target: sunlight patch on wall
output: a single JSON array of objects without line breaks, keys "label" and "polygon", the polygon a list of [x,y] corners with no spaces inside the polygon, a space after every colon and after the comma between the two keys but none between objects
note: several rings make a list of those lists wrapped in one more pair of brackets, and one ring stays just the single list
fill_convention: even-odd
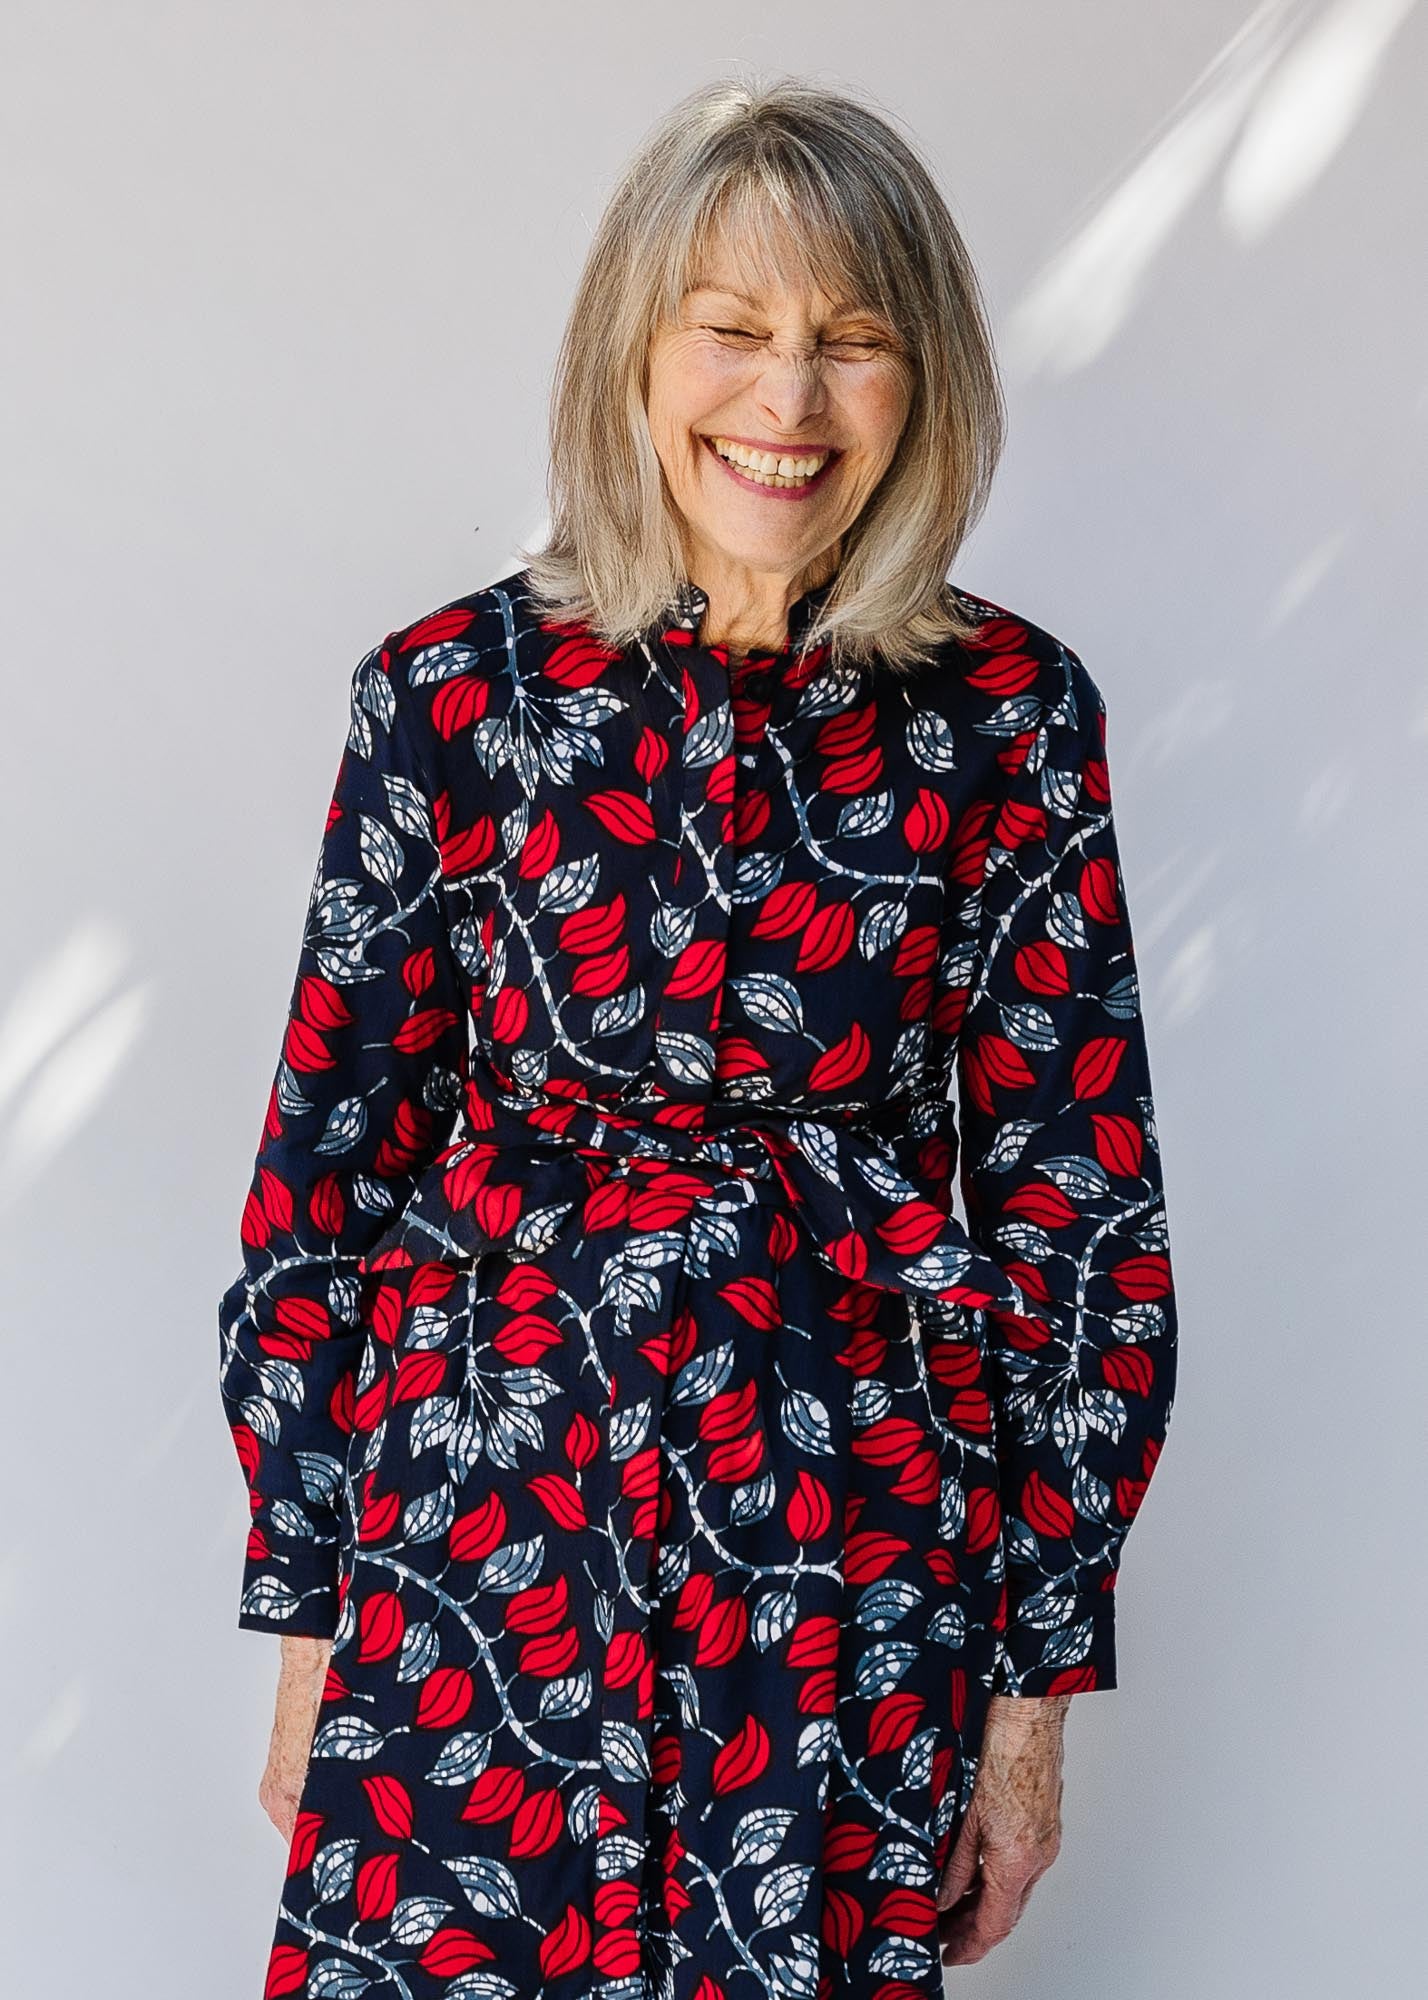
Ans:
[{"label": "sunlight patch on wall", "polygon": [[15,1198],[86,1122],[106,1096],[140,1037],[148,1014],[148,982],[122,984],[128,953],[119,931],[105,919],[94,918],[78,926],[58,948],[30,969],[0,1016],[0,1108],[4,1113],[0,1160],[0,1205]]}]

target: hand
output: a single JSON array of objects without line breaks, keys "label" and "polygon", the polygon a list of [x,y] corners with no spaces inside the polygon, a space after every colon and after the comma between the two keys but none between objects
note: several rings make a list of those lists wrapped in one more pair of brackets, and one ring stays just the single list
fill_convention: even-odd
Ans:
[{"label": "hand", "polygon": [[1072,1696],[991,1698],[972,1799],[937,1895],[938,1929],[943,1965],[975,1963],[1008,1936],[1021,1916],[1036,1880],[1051,1866],[1059,1850],[1064,1717]]},{"label": "hand", "polygon": [[274,1720],[266,1765],[257,1791],[261,1806],[287,1843],[292,1841],[332,1644],[331,1639],[284,1634]]}]

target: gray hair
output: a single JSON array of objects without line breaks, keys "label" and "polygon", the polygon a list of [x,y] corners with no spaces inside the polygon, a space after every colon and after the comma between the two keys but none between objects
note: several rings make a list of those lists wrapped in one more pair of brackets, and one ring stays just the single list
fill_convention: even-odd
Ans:
[{"label": "gray hair", "polygon": [[[928,168],[884,116],[850,97],[791,77],[767,86],[722,79],[690,93],[654,127],[622,174],[594,233],[559,352],[550,407],[550,535],[542,550],[521,550],[538,608],[552,620],[581,624],[619,651],[650,632],[672,603],[685,576],[682,536],[645,414],[650,337],[698,280],[709,247],[722,239],[755,279],[801,279],[881,313],[899,337],[912,374],[909,413],[892,462],[843,540],[833,585],[802,638],[802,650],[826,643],[833,667],[882,661],[897,673],[934,660],[948,639],[972,636],[978,621],[948,586],[947,570],[985,504],[1005,433],[1005,408],[980,286],[965,244]],[[769,270],[763,248],[774,230],[791,247],[799,270]]]}]

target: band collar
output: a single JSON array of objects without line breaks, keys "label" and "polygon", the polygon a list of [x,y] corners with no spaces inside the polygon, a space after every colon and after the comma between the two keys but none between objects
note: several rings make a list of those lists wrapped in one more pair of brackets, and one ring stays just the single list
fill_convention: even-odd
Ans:
[{"label": "band collar", "polygon": [[[787,616],[788,633],[783,645],[777,649],[751,649],[742,663],[746,669],[758,663],[777,660],[794,651],[832,590],[837,576],[804,593],[791,604]],[[664,620],[666,628],[696,634],[708,608],[707,592],[687,577],[681,581]]]}]

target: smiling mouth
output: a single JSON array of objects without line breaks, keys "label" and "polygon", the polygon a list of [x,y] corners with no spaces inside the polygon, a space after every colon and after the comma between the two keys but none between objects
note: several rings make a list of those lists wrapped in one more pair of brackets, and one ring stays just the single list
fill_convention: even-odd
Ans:
[{"label": "smiling mouth", "polygon": [[795,492],[810,490],[843,454],[833,450],[780,453],[759,450],[715,434],[702,439],[711,451],[729,470],[743,481],[772,491]]}]

